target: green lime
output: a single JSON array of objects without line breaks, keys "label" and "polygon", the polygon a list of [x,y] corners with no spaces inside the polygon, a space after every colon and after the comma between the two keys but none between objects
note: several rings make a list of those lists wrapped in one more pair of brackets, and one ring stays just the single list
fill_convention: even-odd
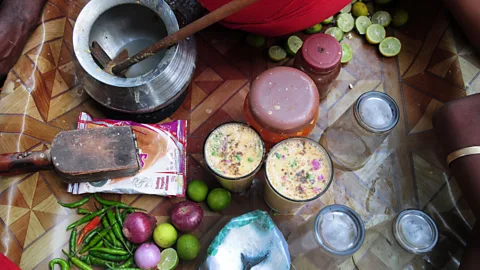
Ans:
[{"label": "green lime", "polygon": [[246,39],[248,44],[254,47],[258,48],[262,47],[265,43],[266,42],[266,38],[262,36],[257,35],[249,34]]},{"label": "green lime", "polygon": [[207,184],[203,181],[199,180],[193,180],[188,184],[187,189],[187,194],[189,198],[193,201],[198,202],[204,201],[206,198],[208,194],[208,188]]},{"label": "green lime", "polygon": [[287,54],[285,50],[281,47],[276,45],[271,47],[270,48],[268,51],[269,58],[273,61],[277,62],[282,60],[286,58]]},{"label": "green lime", "polygon": [[179,258],[183,260],[192,260],[196,258],[200,250],[200,243],[196,237],[194,235],[190,234],[186,234],[181,236],[178,240],[177,245],[177,250]]},{"label": "green lime", "polygon": [[353,55],[352,49],[351,48],[348,44],[344,43],[341,44],[342,50],[342,54],[341,63],[343,64],[348,62],[352,59]]},{"label": "green lime", "polygon": [[386,57],[391,57],[395,56],[399,54],[401,50],[401,44],[400,40],[394,37],[388,37],[383,40],[379,45],[379,49],[381,54]]},{"label": "green lime", "polygon": [[341,9],[340,12],[341,13],[350,13],[352,8],[352,4],[348,4],[348,5]]},{"label": "green lime", "polygon": [[322,27],[322,25],[320,24],[316,24],[304,30],[304,32],[308,34],[312,34],[319,33],[321,31]]},{"label": "green lime", "polygon": [[380,43],[384,38],[385,40],[386,33],[384,27],[378,24],[373,24],[369,26],[366,31],[366,38],[368,42],[372,44],[376,44]]},{"label": "green lime", "polygon": [[356,19],[355,24],[356,30],[357,30],[359,34],[364,35],[366,31],[366,30],[372,23],[370,19],[367,17],[365,16],[361,16]]},{"label": "green lime", "polygon": [[359,0],[352,0],[351,3],[353,4],[357,2]]},{"label": "green lime", "polygon": [[331,35],[332,36],[340,42],[343,39],[344,35],[343,31],[340,28],[336,27],[331,27],[325,31],[325,34]]},{"label": "green lime", "polygon": [[323,21],[322,24],[329,24],[333,22],[334,17],[332,16],[328,18]]},{"label": "green lime", "polygon": [[286,51],[289,55],[294,56],[295,56],[298,51],[302,46],[303,45],[303,41],[297,36],[293,35],[288,38],[286,44]]},{"label": "green lime", "polygon": [[160,261],[157,265],[157,269],[160,270],[172,270],[176,268],[178,264],[179,260],[177,253],[174,248],[166,248],[168,249],[164,249],[161,253],[161,257]]},{"label": "green lime", "polygon": [[354,20],[351,14],[347,13],[341,13],[337,18],[337,25],[342,31],[346,33],[351,31],[354,27]]},{"label": "green lime", "polygon": [[353,16],[357,17],[362,16],[367,16],[368,14],[368,9],[366,5],[364,3],[360,2],[355,2],[357,3],[353,4],[352,11]]},{"label": "green lime", "polygon": [[409,16],[408,12],[406,10],[400,9],[401,10],[396,10],[393,15],[392,24],[393,26],[398,27],[405,25],[408,22]]},{"label": "green lime", "polygon": [[176,242],[178,234],[174,226],[169,223],[162,223],[157,226],[154,231],[153,236],[154,241],[158,246],[162,248],[166,248],[170,247]]},{"label": "green lime", "polygon": [[210,209],[217,212],[222,210],[228,207],[231,201],[231,193],[227,190],[223,188],[217,188],[209,192],[207,199],[207,203]]},{"label": "green lime", "polygon": [[386,27],[391,23],[392,19],[391,15],[387,12],[385,11],[379,11],[375,13],[374,13],[371,20],[373,24],[378,24],[384,27]]}]

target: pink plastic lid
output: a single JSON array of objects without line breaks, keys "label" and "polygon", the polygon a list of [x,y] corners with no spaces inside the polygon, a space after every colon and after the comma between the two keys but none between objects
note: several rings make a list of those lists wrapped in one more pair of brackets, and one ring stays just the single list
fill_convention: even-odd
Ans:
[{"label": "pink plastic lid", "polygon": [[312,35],[306,39],[303,45],[302,50],[302,55],[308,65],[315,71],[323,72],[327,72],[333,70],[335,66],[339,64],[342,56],[342,52],[340,43],[336,39],[330,35],[320,33],[318,34]]},{"label": "pink plastic lid", "polygon": [[319,94],[316,86],[309,76],[300,70],[288,67],[276,67],[265,71],[260,75],[256,79],[252,84],[249,96],[250,108],[255,119],[263,126],[271,130],[281,133],[287,133],[296,132],[313,121],[317,114],[319,103]]}]

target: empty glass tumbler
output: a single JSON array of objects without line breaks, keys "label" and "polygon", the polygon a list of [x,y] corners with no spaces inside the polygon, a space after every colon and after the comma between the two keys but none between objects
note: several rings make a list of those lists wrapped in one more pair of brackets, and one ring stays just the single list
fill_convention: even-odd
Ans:
[{"label": "empty glass tumbler", "polygon": [[364,223],[356,212],[347,206],[341,205],[331,205],[322,209],[317,215],[312,217],[289,236],[287,241],[289,246],[289,250],[293,267],[297,270],[322,269],[336,269],[346,261],[350,259],[353,253],[359,249],[363,242],[365,233]]},{"label": "empty glass tumbler", "polygon": [[347,170],[355,170],[360,168],[366,164],[371,156],[386,138],[399,121],[399,110],[397,105],[391,97],[384,93],[375,91],[371,91],[363,94],[357,100],[335,123],[327,128],[320,139],[320,143],[330,154],[335,167]]}]

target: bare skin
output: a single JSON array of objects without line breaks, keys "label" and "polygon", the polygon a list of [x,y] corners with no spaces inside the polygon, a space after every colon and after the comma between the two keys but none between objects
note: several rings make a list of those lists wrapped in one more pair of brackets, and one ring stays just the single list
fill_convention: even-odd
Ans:
[{"label": "bare skin", "polygon": [[0,88],[3,84],[3,81],[7,74],[17,61],[28,39],[30,33],[36,25],[40,13],[46,1],[47,0],[0,0]]}]

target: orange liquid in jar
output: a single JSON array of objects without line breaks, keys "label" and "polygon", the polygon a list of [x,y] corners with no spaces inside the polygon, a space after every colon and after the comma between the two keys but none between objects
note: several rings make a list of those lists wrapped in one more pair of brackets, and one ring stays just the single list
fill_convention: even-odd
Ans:
[{"label": "orange liquid in jar", "polygon": [[272,131],[261,126],[254,118],[250,109],[249,102],[249,97],[247,93],[244,103],[244,113],[247,123],[256,130],[258,131],[265,142],[268,150],[276,143],[288,138],[295,137],[307,137],[311,132],[315,126],[318,116],[318,109],[315,116],[310,123],[306,125],[302,128],[296,132],[292,133],[280,133]]}]

